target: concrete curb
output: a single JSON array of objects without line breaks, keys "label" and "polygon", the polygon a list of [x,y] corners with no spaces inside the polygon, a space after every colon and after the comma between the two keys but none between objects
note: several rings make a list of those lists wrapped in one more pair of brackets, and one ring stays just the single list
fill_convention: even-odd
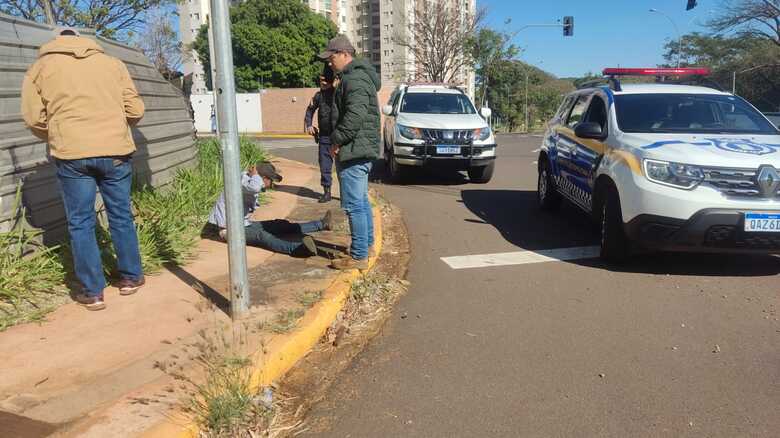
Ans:
[{"label": "concrete curb", "polygon": [[[253,389],[261,388],[269,385],[283,376],[314,347],[343,308],[348,298],[353,282],[361,277],[361,272],[357,270],[340,272],[323,294],[322,299],[306,312],[296,328],[288,334],[274,336],[265,348],[265,353],[260,352],[254,355],[251,383]],[[144,432],[141,436],[145,438],[198,438],[200,429],[191,419],[182,414],[178,414]],[[369,260],[369,271],[373,269],[377,262],[382,249],[383,235],[381,212],[378,207],[373,207],[375,238],[375,256]]]}]

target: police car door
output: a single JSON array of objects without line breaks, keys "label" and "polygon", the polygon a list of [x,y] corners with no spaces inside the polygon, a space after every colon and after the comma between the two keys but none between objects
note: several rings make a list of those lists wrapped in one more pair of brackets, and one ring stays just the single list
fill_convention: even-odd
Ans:
[{"label": "police car door", "polygon": [[582,201],[586,210],[591,211],[592,198],[596,172],[606,150],[606,145],[605,141],[608,135],[608,106],[603,96],[598,92],[591,97],[588,109],[580,123],[595,123],[599,125],[604,136],[604,140],[586,139],[575,136],[576,149],[572,162],[573,169],[572,180],[576,190],[574,194]]},{"label": "police car door", "polygon": [[580,143],[574,132],[576,125],[583,121],[591,99],[592,93],[583,93],[578,96],[573,108],[568,115],[556,129],[556,166],[558,170],[556,181],[560,191],[573,202],[586,210],[590,211],[590,203],[587,196],[589,192],[582,174],[582,165],[580,155],[584,152]]}]

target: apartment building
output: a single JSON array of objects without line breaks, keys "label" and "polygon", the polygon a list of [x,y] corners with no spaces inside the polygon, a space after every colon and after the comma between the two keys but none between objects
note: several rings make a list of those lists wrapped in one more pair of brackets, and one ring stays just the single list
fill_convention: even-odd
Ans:
[{"label": "apartment building", "polygon": [[[424,8],[442,8],[446,4],[464,17],[475,13],[477,0],[301,0],[315,12],[330,18],[337,26],[340,33],[345,35],[351,40],[359,55],[369,60],[380,74],[384,85],[391,86],[398,83],[419,79],[413,54],[406,48],[398,44],[398,40],[411,40],[414,36],[408,34],[409,25],[413,23],[416,10]],[[188,47],[195,39],[201,26],[207,22],[210,11],[210,0],[185,0],[179,4],[180,18],[180,35],[184,47]],[[197,55],[193,52],[184,57],[183,72],[186,78],[192,77],[192,94],[203,94],[208,91],[202,64],[198,62]],[[473,69],[464,69],[455,80],[467,88],[472,97],[475,83]]]},{"label": "apartment building", "polygon": [[[371,61],[381,76],[383,84],[391,86],[398,83],[422,79],[418,75],[414,54],[408,49],[397,42],[401,41],[414,41],[414,35],[409,33],[409,28],[414,25],[415,12],[424,8],[433,8],[439,10],[447,6],[460,15],[465,20],[467,16],[472,15],[476,12],[476,0],[341,0],[346,11],[346,27],[343,32],[348,36],[355,46],[358,54]],[[462,69],[454,81],[464,85],[472,96],[475,81],[473,69]]]}]

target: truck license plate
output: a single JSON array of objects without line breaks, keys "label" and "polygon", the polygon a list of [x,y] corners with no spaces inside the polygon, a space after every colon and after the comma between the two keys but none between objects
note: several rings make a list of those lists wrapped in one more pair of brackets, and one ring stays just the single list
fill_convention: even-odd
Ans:
[{"label": "truck license plate", "polygon": [[460,154],[461,150],[459,146],[441,145],[437,145],[436,149],[437,153],[438,154],[442,154],[455,155]]},{"label": "truck license plate", "polygon": [[780,214],[749,213],[745,213],[745,223],[744,230],[747,232],[780,232]]}]

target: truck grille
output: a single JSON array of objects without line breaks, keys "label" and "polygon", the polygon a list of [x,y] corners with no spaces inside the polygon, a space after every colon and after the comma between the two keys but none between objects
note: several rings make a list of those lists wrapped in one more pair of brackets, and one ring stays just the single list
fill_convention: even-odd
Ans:
[{"label": "truck grille", "polygon": [[422,132],[424,138],[427,142],[441,144],[451,144],[455,145],[470,144],[473,139],[473,131],[469,130],[449,130],[427,129],[423,129]]},{"label": "truck grille", "polygon": [[[751,198],[759,198],[763,197],[756,181],[758,170],[752,169],[724,168],[704,168],[705,183],[717,189],[728,197]],[[780,196],[780,190],[773,196],[776,197]]]}]

